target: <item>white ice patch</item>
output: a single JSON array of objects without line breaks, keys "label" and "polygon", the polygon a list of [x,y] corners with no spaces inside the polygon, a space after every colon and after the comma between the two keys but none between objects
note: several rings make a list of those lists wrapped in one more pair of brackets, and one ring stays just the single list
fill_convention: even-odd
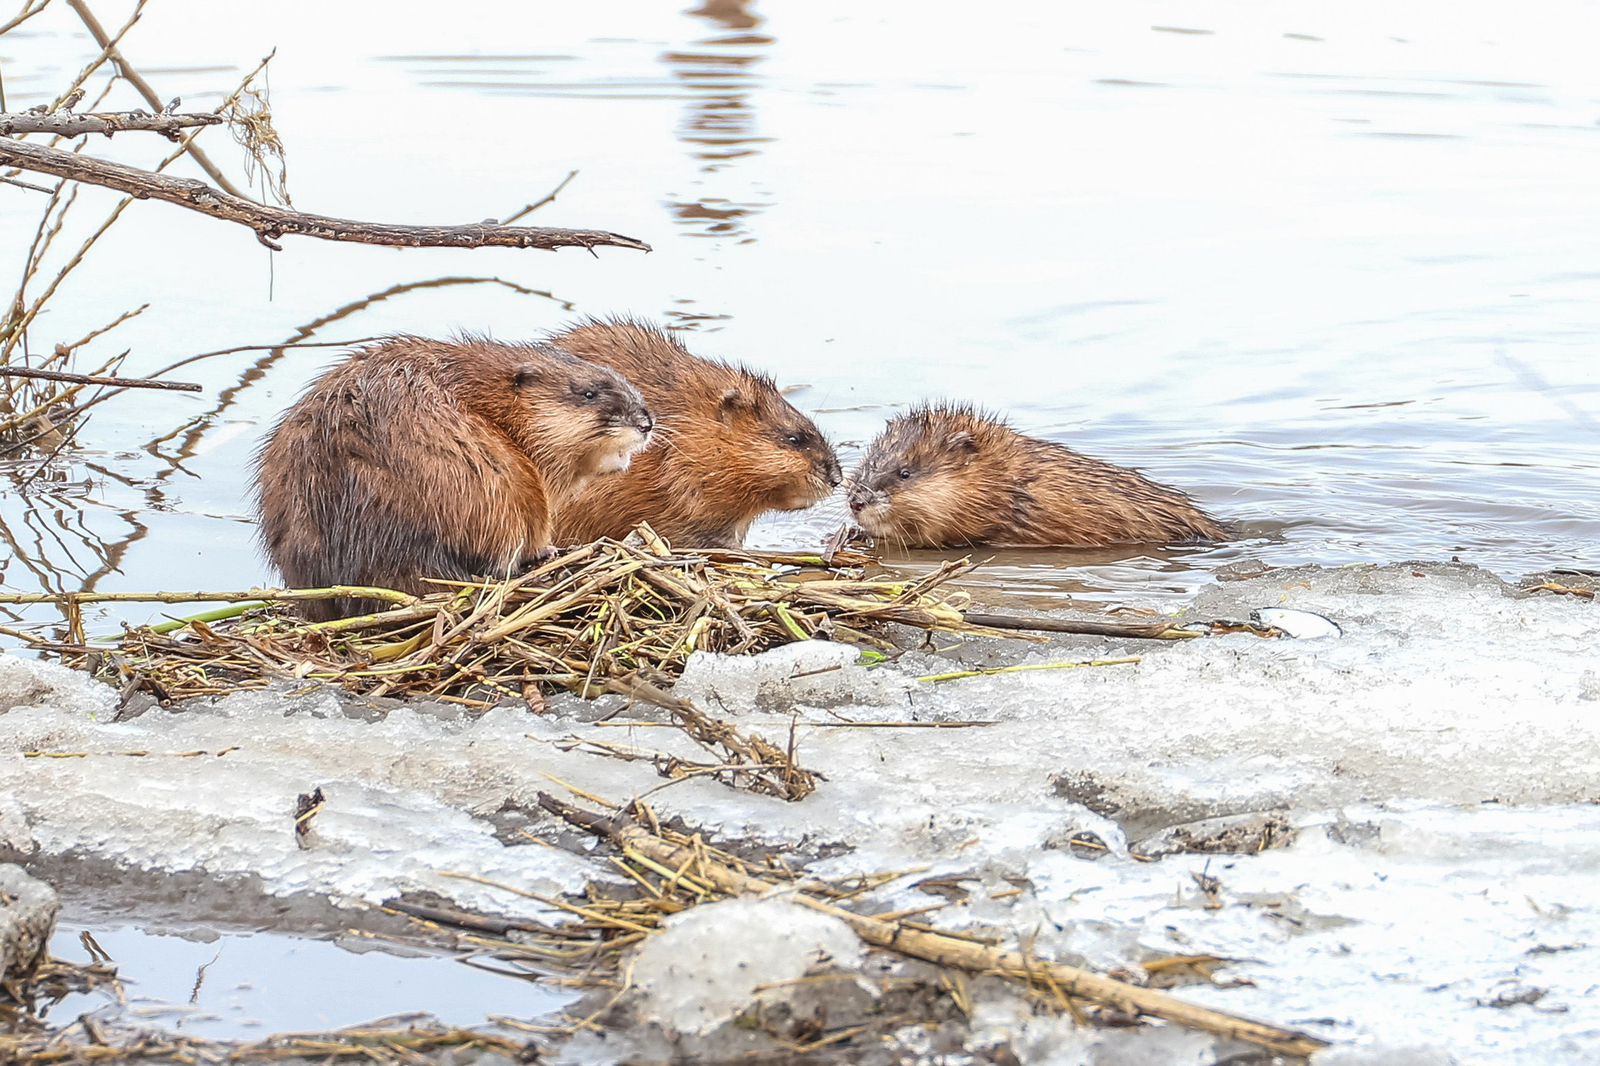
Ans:
[{"label": "white ice patch", "polygon": [[1226,1043],[1209,1034],[1173,1026],[1157,1026],[1123,1030],[1082,1028],[1068,1015],[1038,1014],[1023,1001],[1010,997],[977,1002],[972,1019],[974,1048],[1005,1046],[1022,1066],[1212,1066],[1231,1057],[1232,1052],[1220,1050]]},{"label": "white ice patch", "polygon": [[756,900],[742,899],[699,906],[669,919],[664,931],[644,942],[631,963],[632,982],[644,994],[643,1017],[679,1033],[706,1033],[729,1021],[753,1002],[758,988],[800,979],[814,965],[831,961],[847,967],[859,959],[862,944],[846,923],[780,898]]},{"label": "white ice patch", "polygon": [[917,683],[902,672],[889,670],[872,671],[855,668],[861,652],[852,645],[808,640],[784,646],[757,656],[731,657],[702,653],[692,655],[674,692],[709,710],[784,710],[798,705],[825,708],[848,704],[902,706]]},{"label": "white ice patch", "polygon": [[19,707],[37,706],[68,707],[87,717],[112,714],[117,701],[117,694],[108,687],[92,680],[84,673],[55,664],[0,653],[0,716]]},{"label": "white ice patch", "polygon": [[1425,1047],[1371,1045],[1332,1047],[1316,1053],[1310,1059],[1311,1066],[1456,1066],[1458,1060],[1445,1050]]}]

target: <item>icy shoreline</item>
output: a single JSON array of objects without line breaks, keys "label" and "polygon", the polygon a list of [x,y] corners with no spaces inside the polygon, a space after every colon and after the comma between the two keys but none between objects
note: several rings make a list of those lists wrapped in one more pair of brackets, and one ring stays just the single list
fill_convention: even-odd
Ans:
[{"label": "icy shoreline", "polygon": [[[1252,608],[1286,606],[1327,614],[1345,628],[1341,639],[1275,642],[1242,635],[1166,644],[1063,637],[1039,645],[990,640],[866,669],[848,647],[811,642],[746,660],[696,659],[676,692],[775,741],[795,726],[800,761],[828,778],[806,801],[792,805],[692,780],[652,794],[655,808],[714,834],[818,858],[808,870],[824,877],[928,865],[864,898],[878,912],[939,902],[914,882],[948,876],[967,894],[926,919],[950,929],[976,925],[1030,938],[1038,955],[1105,968],[1130,967],[1161,952],[1234,958],[1218,985],[1182,989],[1192,1001],[1305,1028],[1335,1042],[1434,1045],[1464,1063],[1578,1063],[1600,1057],[1600,657],[1600,608],[1576,597],[1524,594],[1483,570],[1445,563],[1279,571],[1205,588],[1183,618],[1246,617]],[[584,751],[579,739],[692,754],[651,708],[630,708],[599,725],[596,705],[559,699],[545,718],[505,706],[474,720],[449,707],[397,707],[381,714],[330,695],[247,694],[113,722],[115,693],[66,670],[0,656],[0,850],[42,869],[104,864],[251,883],[264,895],[345,904],[425,891],[491,913],[542,914],[542,904],[444,873],[455,870],[553,895],[616,876],[584,851],[516,843],[518,826],[552,837],[535,797],[560,781],[619,802],[662,784],[648,760],[625,762]],[[1289,845],[1253,854],[1171,854],[1137,861],[1170,826],[1218,816],[1261,814],[1296,830]],[[983,1015],[1025,1063],[1054,1062],[1051,1050],[1101,1038],[991,1004]],[[915,680],[962,662],[991,665],[1130,657],[1139,663],[1001,674],[934,684]],[[291,830],[295,796],[319,786],[329,799],[305,848]],[[843,721],[986,722],[971,728],[852,728]],[[1087,833],[1107,849],[1098,860],[1069,842]],[[25,751],[90,753],[84,758],[25,758]]]}]

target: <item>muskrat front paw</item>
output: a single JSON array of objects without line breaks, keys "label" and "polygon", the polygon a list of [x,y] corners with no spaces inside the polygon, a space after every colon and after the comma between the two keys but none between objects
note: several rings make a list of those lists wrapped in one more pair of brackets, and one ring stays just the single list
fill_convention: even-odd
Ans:
[{"label": "muskrat front paw", "polygon": [[524,572],[532,569],[554,558],[559,554],[559,550],[550,544],[533,551],[530,555],[524,556],[518,565],[517,569]]}]

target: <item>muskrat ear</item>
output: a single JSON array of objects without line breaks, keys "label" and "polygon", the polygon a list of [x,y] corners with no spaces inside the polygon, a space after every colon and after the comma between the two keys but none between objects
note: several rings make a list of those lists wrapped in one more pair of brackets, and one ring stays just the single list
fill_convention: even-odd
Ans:
[{"label": "muskrat ear", "polygon": [[737,388],[731,386],[721,394],[720,401],[721,414],[725,421],[730,418],[738,408],[751,406],[749,402]]},{"label": "muskrat ear", "polygon": [[978,445],[970,431],[962,430],[950,435],[946,441],[947,446],[956,451],[962,451],[974,455],[978,450]]},{"label": "muskrat ear", "polygon": [[514,386],[519,388],[528,386],[540,380],[537,368],[530,364],[523,364],[516,369],[513,379]]}]

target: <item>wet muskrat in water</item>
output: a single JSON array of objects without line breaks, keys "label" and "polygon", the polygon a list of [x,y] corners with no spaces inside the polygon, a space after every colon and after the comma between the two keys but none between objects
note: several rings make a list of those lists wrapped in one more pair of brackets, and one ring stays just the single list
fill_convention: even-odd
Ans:
[{"label": "wet muskrat in water", "polygon": [[[359,350],[318,378],[273,429],[255,460],[260,534],[269,555],[289,586],[368,585],[419,594],[437,590],[422,578],[506,577],[552,545],[553,515],[593,479],[617,476],[650,438],[654,419],[637,391],[621,375],[545,343],[506,344],[471,338],[454,343],[400,336]],[[380,607],[374,600],[305,601],[301,613],[320,621]]]},{"label": "wet muskrat in water", "polygon": [[581,496],[557,515],[556,540],[568,543],[623,536],[644,520],[670,542],[683,547],[741,546],[751,522],[765,511],[803,509],[829,496],[843,478],[834,451],[813,422],[782,398],[772,379],[744,367],[694,356],[674,337],[657,327],[631,320],[587,321],[552,337],[551,341],[579,356],[623,373],[639,390],[658,419],[655,440],[624,475],[591,484]]},{"label": "wet muskrat in water", "polygon": [[848,504],[857,522],[872,535],[899,547],[949,548],[983,544],[1010,545],[1094,546],[1124,543],[1172,543],[1227,540],[1230,533],[1180,492],[1153,482],[1136,472],[1082,455],[1062,445],[1017,433],[1001,420],[965,405],[922,405],[892,419],[866,451],[847,484]]}]

